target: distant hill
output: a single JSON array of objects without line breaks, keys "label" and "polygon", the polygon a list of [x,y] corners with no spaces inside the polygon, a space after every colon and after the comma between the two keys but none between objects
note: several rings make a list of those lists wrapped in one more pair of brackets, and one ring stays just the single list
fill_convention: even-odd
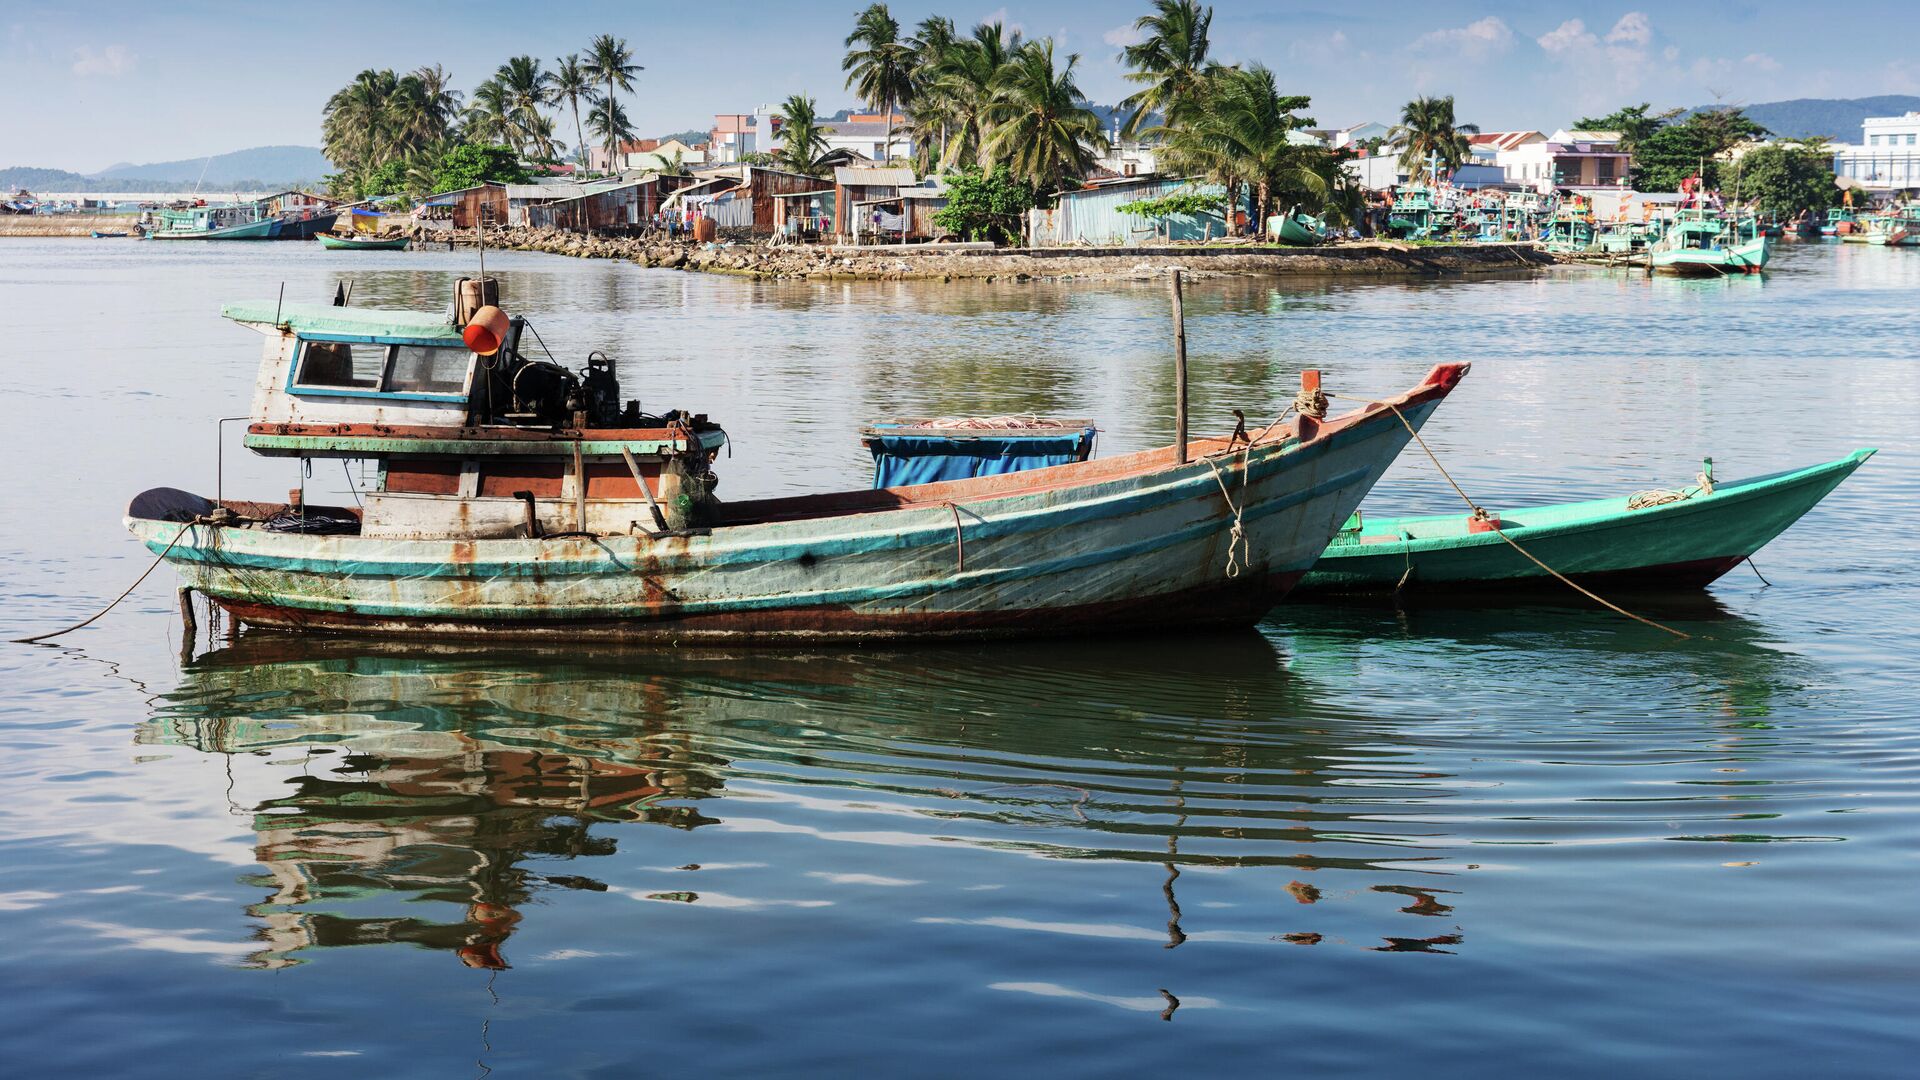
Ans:
[{"label": "distant hill", "polygon": [[270,186],[300,182],[316,182],[334,169],[319,149],[305,146],[265,146],[216,155],[210,158],[188,159],[137,165],[118,165],[93,175],[95,180],[138,181],[145,183],[166,182],[168,186],[193,186],[197,181],[205,188],[231,188],[244,179],[265,179]]},{"label": "distant hill", "polygon": [[84,175],[59,169],[17,166],[0,169],[0,194],[10,194],[15,190],[24,188],[29,191],[74,191],[90,189],[93,181]]},{"label": "distant hill", "polygon": [[[1803,138],[1826,137],[1845,143],[1859,142],[1862,134],[1862,120],[1874,116],[1896,116],[1920,109],[1920,97],[1904,95],[1885,95],[1854,99],[1800,99],[1751,105],[1744,108],[1745,114],[1777,136],[1784,138]],[[1703,106],[1689,111],[1696,112],[1708,107]]]}]

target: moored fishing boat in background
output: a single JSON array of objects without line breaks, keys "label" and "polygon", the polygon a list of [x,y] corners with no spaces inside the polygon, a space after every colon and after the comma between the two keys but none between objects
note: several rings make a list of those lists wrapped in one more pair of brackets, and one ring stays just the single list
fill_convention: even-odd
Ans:
[{"label": "moored fishing boat in background", "polygon": [[524,320],[462,301],[463,329],[432,315],[311,306],[230,305],[224,314],[267,337],[246,446],[266,455],[377,460],[380,480],[358,508],[232,501],[158,488],[133,500],[126,526],[195,588],[248,625],[280,629],[477,638],[617,639],[653,643],[955,638],[1251,625],[1292,588],[1422,422],[1468,371],[1468,364],[1439,364],[1405,394],[1330,418],[1322,407],[1253,435],[1186,441],[1155,450],[975,479],[730,503],[714,500],[711,460],[727,436],[702,415],[642,415],[634,401],[621,408],[612,361],[595,353],[581,375],[520,351]]},{"label": "moored fishing boat in background", "polygon": [[278,219],[269,213],[263,204],[250,202],[228,205],[206,205],[159,211],[157,226],[146,237],[153,240],[271,240],[278,228]]},{"label": "moored fishing boat in background", "polygon": [[1886,210],[1866,218],[1861,236],[1869,245],[1900,247],[1920,246],[1920,202],[1893,205]]},{"label": "moored fishing boat in background", "polygon": [[1683,276],[1725,276],[1737,274],[1756,274],[1763,271],[1771,256],[1772,240],[1760,235],[1742,236],[1739,228],[1711,208],[1693,207],[1679,210],[1667,226],[1664,235],[1648,247],[1652,269]]},{"label": "moored fishing boat in background", "polygon": [[1714,483],[1710,459],[1696,486],[1558,505],[1502,510],[1483,519],[1464,514],[1399,518],[1353,517],[1298,588],[1299,594],[1389,594],[1405,590],[1561,588],[1555,578],[1503,538],[1502,533],[1540,560],[1578,583],[1616,588],[1696,589],[1705,587],[1793,525],[1876,452],[1865,448],[1835,462],[1729,483]]}]

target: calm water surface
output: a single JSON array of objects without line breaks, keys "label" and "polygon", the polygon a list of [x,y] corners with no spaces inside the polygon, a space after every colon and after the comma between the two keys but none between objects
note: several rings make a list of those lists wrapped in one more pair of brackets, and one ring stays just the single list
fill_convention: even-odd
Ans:
[{"label": "calm water surface", "polygon": [[[1574,1075],[1912,1075],[1920,984],[1920,591],[1912,575],[1920,514],[1920,254],[1799,244],[1766,280],[1694,283],[1585,272],[1461,283],[1195,282],[1189,296],[1198,430],[1226,430],[1232,407],[1270,417],[1310,366],[1338,393],[1396,391],[1438,360],[1473,359],[1476,370],[1427,428],[1430,441],[1470,491],[1494,508],[1684,483],[1708,454],[1724,479],[1771,472],[1878,445],[1883,453],[1757,560],[1696,601],[1648,611],[1696,635],[1686,642],[1581,606],[1457,610],[1285,607],[1255,634],[1146,641],[787,654],[438,650],[248,634],[179,662],[173,583],[163,569],[104,621],[51,647],[0,646],[0,1055],[6,1075],[414,1076],[1119,1075],[1218,1071]],[[734,435],[720,494],[741,497],[865,484],[857,425],[893,413],[1034,411],[1097,417],[1105,454],[1165,441],[1172,412],[1163,285],[760,284],[532,255],[500,255],[507,298],[571,364],[604,346],[646,407],[706,410]],[[223,299],[321,300],[351,277],[357,304],[442,306],[469,255],[317,252],[302,246],[10,240],[0,247],[6,512],[0,515],[0,584],[7,637],[71,623],[122,590],[150,561],[118,524],[128,496],[154,484],[212,490],[218,417],[245,413],[260,340],[216,316]],[[1406,457],[1374,493],[1374,510],[1459,510],[1429,464]],[[229,442],[227,492],[274,496],[301,481],[287,463],[251,459]],[[344,493],[347,471],[317,462],[310,494]]]}]

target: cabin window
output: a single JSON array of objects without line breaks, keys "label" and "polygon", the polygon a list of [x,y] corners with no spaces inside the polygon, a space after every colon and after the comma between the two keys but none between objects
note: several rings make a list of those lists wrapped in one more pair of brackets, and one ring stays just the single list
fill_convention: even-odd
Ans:
[{"label": "cabin window", "polygon": [[308,341],[304,347],[297,382],[304,385],[378,390],[385,370],[387,346],[382,344],[321,341]]},{"label": "cabin window", "polygon": [[417,393],[456,394],[464,392],[472,353],[461,348],[406,345],[395,346],[395,357],[386,388],[391,391]]}]

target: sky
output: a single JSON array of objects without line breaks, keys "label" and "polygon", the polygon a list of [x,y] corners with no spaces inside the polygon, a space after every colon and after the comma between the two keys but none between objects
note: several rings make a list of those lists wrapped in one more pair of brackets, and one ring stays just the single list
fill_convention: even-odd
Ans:
[{"label": "sky", "polygon": [[[548,62],[604,32],[627,38],[645,69],[626,105],[641,135],[708,127],[715,112],[743,112],[801,91],[828,111],[856,104],[840,73],[843,39],[862,3],[851,0],[627,0],[623,3],[466,1],[455,5],[346,0],[314,5],[233,4],[196,0],[5,0],[0,18],[0,164],[96,171],[117,163],[182,159],[268,144],[318,145],[321,109],[328,96],[362,69],[444,64],[463,89],[482,80],[509,55],[530,53]],[[1395,119],[1400,105],[1416,94],[1454,94],[1459,119],[1489,130],[1552,129],[1641,100],[1662,107],[1920,92],[1920,61],[1910,49],[1919,20],[1910,0],[1855,0],[1845,5],[1850,32],[1844,48],[1807,47],[1819,30],[1817,10],[1801,2],[1690,0],[1684,4],[1369,0],[1366,4],[1216,0],[1212,39],[1217,58],[1272,67],[1285,91],[1312,96],[1311,116],[1328,128]],[[1080,56],[1079,85],[1092,100],[1110,104],[1130,92],[1117,58],[1147,0],[950,0],[889,5],[904,26],[941,13],[963,26],[998,19]]]}]

